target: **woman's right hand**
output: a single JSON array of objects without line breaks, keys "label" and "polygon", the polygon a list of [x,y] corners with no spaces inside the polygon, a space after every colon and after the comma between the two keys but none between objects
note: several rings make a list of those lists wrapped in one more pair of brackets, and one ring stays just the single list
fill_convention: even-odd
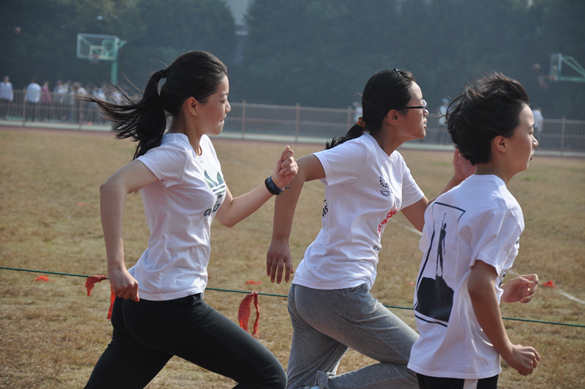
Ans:
[{"label": "woman's right hand", "polygon": [[138,282],[128,272],[124,263],[123,236],[123,219],[126,196],[150,184],[158,181],[157,177],[140,160],[134,160],[116,171],[100,188],[100,211],[105,244],[108,267],[108,274],[113,293],[119,297],[139,301],[138,290]]},{"label": "woman's right hand", "polygon": [[273,238],[270,245],[267,255],[266,265],[267,273],[273,283],[276,281],[277,284],[281,284],[283,273],[284,271],[284,278],[285,282],[289,282],[290,278],[290,275],[294,273],[288,239],[278,240]]},{"label": "woman's right hand", "polygon": [[118,297],[126,299],[131,299],[137,302],[139,301],[138,283],[136,279],[130,274],[124,266],[114,269],[108,269],[108,274],[112,289],[112,293],[113,293]]}]

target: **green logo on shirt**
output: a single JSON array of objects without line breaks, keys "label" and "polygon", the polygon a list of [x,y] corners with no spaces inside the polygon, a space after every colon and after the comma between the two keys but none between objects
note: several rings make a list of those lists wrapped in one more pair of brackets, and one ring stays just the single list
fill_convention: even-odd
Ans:
[{"label": "green logo on shirt", "polygon": [[221,198],[225,192],[225,183],[220,173],[218,171],[217,176],[217,182],[210,178],[207,172],[205,170],[204,175],[205,180],[209,186],[218,197],[219,198]]},{"label": "green logo on shirt", "polygon": [[213,207],[205,211],[204,216],[210,216],[212,212],[216,212],[222,204],[220,200],[226,192],[226,186],[224,181],[219,171],[217,174],[217,182],[210,178],[206,170],[204,173],[204,178],[207,183],[217,197],[216,201]]}]

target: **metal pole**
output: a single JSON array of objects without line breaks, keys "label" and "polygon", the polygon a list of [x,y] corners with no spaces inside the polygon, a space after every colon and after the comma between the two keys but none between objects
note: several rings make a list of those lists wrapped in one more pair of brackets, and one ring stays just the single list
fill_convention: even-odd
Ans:
[{"label": "metal pole", "polygon": [[350,106],[348,106],[347,113],[347,129],[348,129],[352,127],[352,107]]},{"label": "metal pole", "polygon": [[23,92],[23,121],[22,126],[25,126],[26,116],[26,96]]},{"label": "metal pole", "polygon": [[243,140],[245,136],[246,118],[246,100],[243,100],[242,105],[242,114],[241,121],[242,125],[241,130],[241,137]]},{"label": "metal pole", "polygon": [[299,123],[300,115],[300,105],[298,102],[296,105],[295,130],[295,143],[298,143]]},{"label": "metal pole", "polygon": [[111,70],[111,84],[113,85],[117,85],[117,81],[118,63],[118,57],[117,54],[114,61],[112,61]]},{"label": "metal pole", "polygon": [[111,69],[111,82],[113,85],[117,85],[118,62],[119,56],[119,49],[124,46],[127,42],[127,41],[120,40],[116,37],[115,41],[114,42],[114,61],[112,62]]},{"label": "metal pole", "polygon": [[77,101],[78,113],[77,117],[79,128],[80,131],[82,128],[82,117],[83,113],[82,108],[82,101]]},{"label": "metal pole", "polygon": [[563,156],[564,152],[565,133],[566,118],[564,116],[562,119],[562,123],[561,142],[561,156]]}]

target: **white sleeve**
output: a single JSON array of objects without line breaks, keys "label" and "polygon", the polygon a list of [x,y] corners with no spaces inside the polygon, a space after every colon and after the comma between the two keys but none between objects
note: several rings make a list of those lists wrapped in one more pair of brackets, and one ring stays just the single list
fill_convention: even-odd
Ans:
[{"label": "white sleeve", "polygon": [[184,151],[173,147],[160,146],[149,150],[146,154],[143,155],[137,158],[147,166],[160,181],[167,187],[175,185],[181,182],[182,177],[188,157]]},{"label": "white sleeve", "polygon": [[314,153],[321,163],[323,167],[326,177],[323,181],[329,185],[333,185],[342,183],[352,185],[359,179],[365,167],[366,162],[368,158],[368,150],[363,144],[348,141],[329,149]]},{"label": "white sleeve", "polygon": [[423,198],[424,194],[412,176],[409,169],[401,155],[400,156],[402,174],[402,209],[414,204]]},{"label": "white sleeve", "polygon": [[517,256],[519,247],[519,238],[522,232],[522,228],[517,217],[512,210],[505,208],[499,208],[488,211],[475,222],[473,227],[474,233],[471,244],[472,250],[472,254],[470,266],[473,266],[476,260],[480,260],[494,267],[499,276],[508,261],[513,259]]}]

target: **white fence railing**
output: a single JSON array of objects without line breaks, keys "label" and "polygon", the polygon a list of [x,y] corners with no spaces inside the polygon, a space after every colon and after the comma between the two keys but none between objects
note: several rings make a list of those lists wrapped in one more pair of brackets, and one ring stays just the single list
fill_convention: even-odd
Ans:
[{"label": "white fence railing", "polygon": [[[353,124],[355,111],[352,107],[341,109],[318,108],[299,106],[285,106],[250,104],[245,102],[231,104],[232,110],[226,118],[224,132],[234,136],[241,135],[242,139],[250,136],[259,135],[281,136],[297,140],[311,138],[327,139],[343,136]],[[24,99],[24,91],[14,91],[14,99],[10,103],[0,99],[0,119],[20,122],[24,125],[32,121],[42,122],[69,123],[84,125],[107,125],[106,120],[101,117],[95,104],[77,101],[74,94],[49,94],[51,101],[42,101],[36,104],[26,103]],[[565,152],[574,151],[585,152],[585,121],[568,120],[564,119],[545,119],[542,131],[538,132],[539,150],[547,150]],[[419,142],[430,144],[451,144],[450,137],[445,128],[439,124],[439,114],[431,113],[427,119],[427,136]]]}]

